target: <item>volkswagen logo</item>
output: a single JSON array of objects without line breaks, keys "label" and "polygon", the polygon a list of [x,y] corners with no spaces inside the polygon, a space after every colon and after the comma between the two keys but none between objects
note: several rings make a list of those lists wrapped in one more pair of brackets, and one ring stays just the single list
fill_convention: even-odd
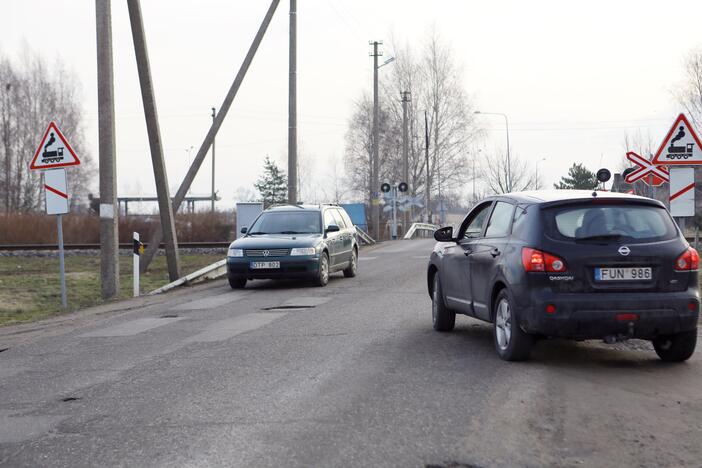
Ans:
[{"label": "volkswagen logo", "polygon": [[626,256],[629,255],[630,251],[629,247],[625,246],[621,246],[618,250],[618,251],[622,256]]},{"label": "volkswagen logo", "polygon": [[[270,255],[270,251],[268,250],[263,250],[262,254],[263,254],[264,257],[268,257]],[[621,250],[620,248],[620,252],[621,254]]]}]

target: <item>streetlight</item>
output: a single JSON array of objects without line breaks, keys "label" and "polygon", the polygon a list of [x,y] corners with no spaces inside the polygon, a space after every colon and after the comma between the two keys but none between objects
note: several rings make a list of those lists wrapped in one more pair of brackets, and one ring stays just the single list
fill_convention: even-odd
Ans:
[{"label": "streetlight", "polygon": [[474,114],[489,115],[498,115],[504,117],[506,126],[507,152],[507,191],[511,192],[513,188],[512,185],[511,162],[510,153],[509,132],[508,119],[507,115],[503,113],[483,112],[479,111],[475,111]]},{"label": "streetlight", "polygon": [[535,162],[535,187],[538,191],[540,189],[539,182],[538,166],[541,162],[546,161],[546,158],[544,157]]}]

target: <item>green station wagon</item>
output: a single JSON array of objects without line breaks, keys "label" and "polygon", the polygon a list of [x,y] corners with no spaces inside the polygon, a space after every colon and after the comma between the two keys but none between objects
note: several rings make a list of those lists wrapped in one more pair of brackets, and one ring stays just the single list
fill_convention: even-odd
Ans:
[{"label": "green station wagon", "polygon": [[284,279],[309,278],[322,287],[328,283],[330,274],[342,270],[345,277],[356,277],[358,258],[358,245],[355,227],[345,210],[337,205],[323,204],[321,205],[288,205],[272,207],[261,213],[250,227],[242,227],[241,231],[245,236],[231,243],[228,250],[227,262],[229,284],[234,289],[244,288],[248,280],[259,279]]}]

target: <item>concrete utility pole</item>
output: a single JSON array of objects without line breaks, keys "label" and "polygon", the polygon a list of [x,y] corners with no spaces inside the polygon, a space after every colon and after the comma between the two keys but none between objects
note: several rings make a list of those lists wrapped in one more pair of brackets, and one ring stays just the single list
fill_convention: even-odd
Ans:
[{"label": "concrete utility pole", "polygon": [[127,0],[129,14],[141,91],[155,182],[159,208],[159,212],[165,247],[168,271],[170,281],[176,281],[180,276],[180,269],[177,238],[175,227],[174,214],[169,189],[167,173],[164,158],[154,91],[150,70],[150,64],[140,4],[140,0]]},{"label": "concrete utility pole", "polygon": [[[403,136],[402,134],[403,142],[403,181],[409,185],[409,180],[408,141],[408,124],[407,107],[411,94],[409,91],[401,91],[401,99],[403,111]],[[406,233],[409,227],[409,213],[407,209],[403,213],[403,232]]]},{"label": "concrete utility pole", "polygon": [[[212,166],[211,189],[211,212],[214,213],[215,211],[215,140],[213,137],[212,146]],[[216,111],[215,107],[212,107],[212,115],[213,125],[216,117]]]},{"label": "concrete utility pole", "polygon": [[297,158],[297,88],[296,84],[297,44],[297,35],[296,0],[290,0],[289,27],[289,114],[288,149],[288,202],[292,204],[297,203],[298,193]]},{"label": "concrete utility pole", "polygon": [[115,298],[119,293],[118,230],[118,219],[116,179],[113,70],[111,18],[111,0],[96,0],[97,73],[99,149],[100,231],[101,257],[101,294],[103,299]]},{"label": "concrete utility pole", "polygon": [[[270,6],[239,70],[216,116],[214,121],[194,159],[190,168],[173,199],[173,211],[177,212],[206,156],[213,141],[227,114],[245,76],[250,66],[278,5],[281,0],[272,0]],[[146,271],[157,250],[163,238],[163,231],[157,227],[152,235],[142,259],[141,266],[141,272]]]},{"label": "concrete utility pole", "polygon": [[427,113],[425,109],[424,113],[425,121],[425,147],[426,169],[426,206],[427,222],[432,224],[430,205],[431,199],[430,192],[431,188],[430,181],[429,153],[429,137],[428,122]]},{"label": "concrete utility pole", "polygon": [[379,103],[378,80],[378,57],[383,55],[379,51],[377,47],[383,43],[379,41],[372,41],[373,51],[370,55],[373,57],[373,94],[374,98],[373,117],[372,165],[371,176],[371,216],[373,231],[373,235],[376,240],[380,240],[380,221],[379,198]]}]

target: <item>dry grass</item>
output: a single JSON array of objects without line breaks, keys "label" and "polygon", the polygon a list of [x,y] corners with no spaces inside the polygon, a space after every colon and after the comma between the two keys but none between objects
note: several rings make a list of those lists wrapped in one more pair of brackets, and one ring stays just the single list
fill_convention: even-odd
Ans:
[{"label": "dry grass", "polygon": [[[0,215],[0,244],[56,244],[57,238],[56,217],[43,214],[11,214],[9,215]],[[182,242],[210,242],[234,240],[235,215],[231,212],[202,213],[179,213],[176,217],[176,228],[178,240]],[[99,243],[99,219],[95,214],[72,213],[63,217],[64,242],[68,244]],[[119,232],[120,242],[131,242],[133,232],[139,232],[142,239],[148,239],[155,228],[160,224],[158,216],[149,216],[136,215],[119,218]]]}]

